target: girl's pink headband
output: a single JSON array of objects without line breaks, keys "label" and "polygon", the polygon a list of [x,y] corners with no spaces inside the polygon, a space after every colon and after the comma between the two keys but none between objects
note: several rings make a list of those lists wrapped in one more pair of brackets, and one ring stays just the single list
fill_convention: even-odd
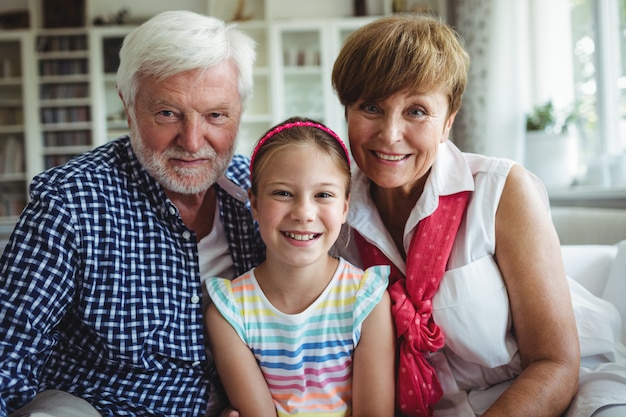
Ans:
[{"label": "girl's pink headband", "polygon": [[250,164],[250,172],[252,172],[253,165],[259,150],[267,140],[271,139],[275,135],[284,130],[296,127],[307,126],[319,129],[331,135],[341,146],[345,154],[349,166],[350,164],[350,159],[349,152],[345,144],[333,130],[323,125],[315,122],[307,121],[297,121],[279,125],[267,133],[264,137],[260,139],[258,143],[255,147],[252,154]]}]

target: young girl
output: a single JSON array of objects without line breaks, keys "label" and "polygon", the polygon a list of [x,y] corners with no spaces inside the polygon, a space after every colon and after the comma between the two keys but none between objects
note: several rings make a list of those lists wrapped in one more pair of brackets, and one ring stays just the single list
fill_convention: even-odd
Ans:
[{"label": "young girl", "polygon": [[306,119],[292,118],[271,129],[257,144],[251,159],[251,207],[267,249],[266,261],[235,280],[209,279],[206,285],[213,302],[209,308],[206,320],[214,360],[229,401],[242,417],[253,416],[394,416],[394,338],[387,284],[388,267],[373,267],[364,271],[328,253],[337,239],[348,212],[351,179],[348,150],[336,134],[322,124]]}]

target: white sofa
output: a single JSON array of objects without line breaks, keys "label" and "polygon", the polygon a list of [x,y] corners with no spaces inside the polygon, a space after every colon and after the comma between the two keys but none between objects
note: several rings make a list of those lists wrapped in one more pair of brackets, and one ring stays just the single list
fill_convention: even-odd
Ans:
[{"label": "white sofa", "polygon": [[569,276],[579,282],[588,290],[595,295],[612,303],[620,314],[622,322],[622,341],[626,342],[626,209],[614,209],[571,207],[551,207],[552,219],[560,239],[564,264],[566,272]]}]

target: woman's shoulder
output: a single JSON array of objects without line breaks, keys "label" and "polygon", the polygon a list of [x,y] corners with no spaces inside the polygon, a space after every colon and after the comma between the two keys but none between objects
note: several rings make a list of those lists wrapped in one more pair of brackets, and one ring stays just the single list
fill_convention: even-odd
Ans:
[{"label": "woman's shoulder", "polygon": [[517,162],[507,158],[498,157],[481,154],[471,153],[463,153],[463,156],[469,166],[471,171],[474,176],[483,174],[484,175],[507,176],[513,166],[517,165]]}]

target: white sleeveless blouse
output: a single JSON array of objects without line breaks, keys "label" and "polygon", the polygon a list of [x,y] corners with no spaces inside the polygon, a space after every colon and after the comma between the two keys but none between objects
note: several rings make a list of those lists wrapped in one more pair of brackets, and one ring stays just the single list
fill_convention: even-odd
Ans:
[{"label": "white sleeveless blouse", "polygon": [[[447,346],[429,358],[437,371],[445,395],[437,406],[435,417],[471,417],[482,414],[510,384],[522,370],[516,341],[511,331],[511,320],[507,290],[495,260],[495,216],[506,178],[514,162],[505,159],[462,153],[449,141],[440,146],[438,155],[422,196],[414,208],[405,227],[404,246],[407,251],[414,230],[419,220],[431,214],[437,206],[439,196],[467,190],[473,191],[467,210],[466,221],[461,224],[440,289],[433,299],[434,319],[444,332]],[[613,404],[626,404],[626,349],[619,341],[619,315],[611,304],[594,296],[570,278],[570,285],[581,345],[581,372],[579,392],[566,417],[588,417],[601,406]],[[369,183],[364,174],[355,167],[348,224],[369,241],[377,245],[401,271],[405,273],[405,263],[384,226],[369,195]],[[356,248],[353,243],[344,256],[357,265],[361,264]],[[548,200],[543,185],[537,180],[548,210]]]}]

